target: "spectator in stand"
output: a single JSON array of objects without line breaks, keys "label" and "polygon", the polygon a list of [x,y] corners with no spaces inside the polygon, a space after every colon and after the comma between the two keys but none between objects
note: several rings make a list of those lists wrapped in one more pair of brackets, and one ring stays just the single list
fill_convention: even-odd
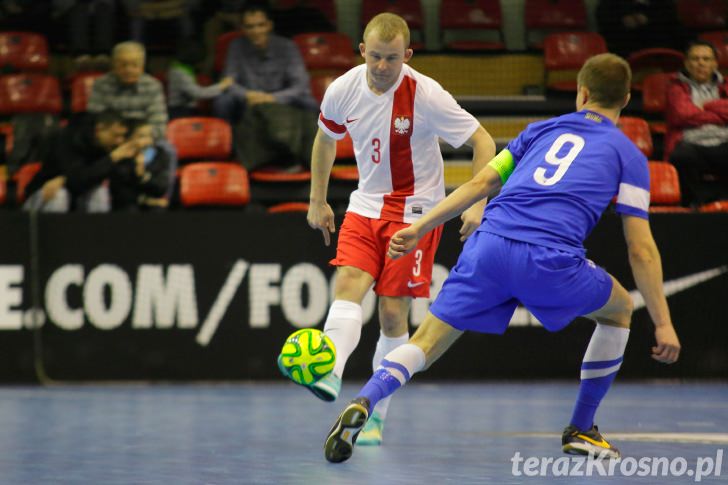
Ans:
[{"label": "spectator in stand", "polygon": [[177,164],[176,150],[164,139],[168,117],[162,84],[158,80],[144,72],[145,58],[146,53],[143,45],[133,41],[118,43],[112,50],[112,68],[110,72],[98,78],[94,83],[87,107],[89,112],[96,113],[109,109],[114,109],[120,112],[127,121],[145,121],[151,125],[156,145],[169,155],[170,163],[170,177],[174,176]]},{"label": "spectator in stand", "polygon": [[23,206],[24,210],[48,212],[67,212],[73,209],[84,212],[108,212],[110,208],[108,188],[103,183],[109,176],[113,166],[122,160],[133,156],[138,152],[134,141],[124,141],[128,129],[120,113],[110,110],[98,114],[74,119],[67,126],[50,137],[41,169],[26,187],[26,192],[29,196]]},{"label": "spectator in stand", "polygon": [[232,77],[237,81],[228,91],[214,100],[213,107],[216,114],[236,125],[235,146],[238,158],[246,168],[253,169],[266,165],[296,164],[309,165],[313,139],[317,130],[316,119],[317,104],[311,94],[308,74],[297,46],[290,40],[273,34],[273,25],[268,8],[262,5],[247,6],[243,15],[243,30],[246,35],[230,43],[223,74]]},{"label": "spectator in stand", "polygon": [[610,52],[616,53],[624,57],[637,50],[652,47],[662,47],[680,49],[684,46],[686,38],[678,18],[674,0],[601,0],[597,8],[596,15],[599,31],[606,41]]},{"label": "spectator in stand", "polygon": [[695,41],[690,43],[686,51],[685,68],[673,79],[668,87],[666,103],[666,114],[668,129],[665,142],[670,161],[675,165],[679,173],[684,204],[699,205],[715,200],[728,198],[728,83],[718,70],[717,54],[713,45],[705,41]]},{"label": "spectator in stand", "polygon": [[142,121],[131,125],[129,140],[135,147],[137,151],[133,156],[122,160],[113,165],[110,176],[110,186],[112,209],[116,211],[162,210],[168,206],[166,195],[169,189],[170,175],[169,157],[166,152],[155,145],[152,133],[152,127],[148,122]]},{"label": "spectator in stand", "polygon": [[168,118],[162,85],[158,80],[144,72],[145,58],[146,54],[144,46],[136,42],[128,41],[117,44],[112,51],[112,71],[98,78],[94,83],[88,104],[88,111],[92,113],[99,112],[109,109],[114,109],[120,112],[127,120],[147,120],[153,127],[155,139],[159,140],[164,138]]},{"label": "spectator in stand", "polygon": [[168,103],[170,119],[197,115],[197,104],[199,100],[211,99],[221,94],[234,83],[233,77],[225,77],[217,83],[210,86],[200,86],[197,81],[196,76],[197,69],[204,60],[204,48],[198,41],[188,39],[179,42],[177,55],[170,65],[168,73],[168,92],[169,98]]}]

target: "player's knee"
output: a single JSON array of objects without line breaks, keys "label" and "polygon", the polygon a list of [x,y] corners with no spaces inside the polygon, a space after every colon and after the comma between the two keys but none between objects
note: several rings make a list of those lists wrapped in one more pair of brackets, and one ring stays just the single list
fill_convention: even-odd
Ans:
[{"label": "player's knee", "polygon": [[371,277],[366,273],[356,268],[348,267],[339,267],[336,274],[335,291],[335,295],[336,299],[343,299],[360,302],[363,298],[371,283]]},{"label": "player's knee", "polygon": [[613,320],[620,326],[626,328],[630,327],[631,320],[634,309],[634,304],[632,299],[628,292],[624,288],[620,287],[617,300],[618,304],[614,312]]}]

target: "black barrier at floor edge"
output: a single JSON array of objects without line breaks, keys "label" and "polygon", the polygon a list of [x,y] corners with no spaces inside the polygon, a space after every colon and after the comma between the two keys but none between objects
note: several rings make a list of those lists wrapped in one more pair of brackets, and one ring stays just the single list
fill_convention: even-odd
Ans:
[{"label": "black barrier at floor edge", "polygon": [[39,219],[37,210],[30,210],[29,227],[30,260],[31,280],[31,290],[32,308],[30,312],[30,319],[33,329],[34,367],[36,376],[40,384],[45,385],[53,384],[53,380],[47,375],[44,364],[43,359],[42,325],[41,314],[43,310],[40,293],[40,254]]}]

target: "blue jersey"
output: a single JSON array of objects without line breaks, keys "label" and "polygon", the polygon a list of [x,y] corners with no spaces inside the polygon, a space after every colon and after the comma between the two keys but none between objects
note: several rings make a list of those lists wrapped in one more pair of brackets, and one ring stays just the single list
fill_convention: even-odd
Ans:
[{"label": "blue jersey", "polygon": [[506,147],[515,161],[515,169],[498,196],[488,203],[484,215],[484,222],[478,230],[492,233],[511,239],[584,254],[583,241],[589,234],[612,199],[617,196],[617,212],[647,218],[649,202],[649,175],[647,159],[627,137],[608,119],[594,112],[582,111],[531,124]]}]

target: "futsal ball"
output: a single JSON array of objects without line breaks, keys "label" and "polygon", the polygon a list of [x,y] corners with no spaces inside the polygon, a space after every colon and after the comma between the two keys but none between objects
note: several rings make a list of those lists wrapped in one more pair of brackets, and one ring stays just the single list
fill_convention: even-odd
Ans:
[{"label": "futsal ball", "polygon": [[318,329],[306,328],[293,333],[286,339],[278,359],[278,364],[282,373],[296,383],[301,385],[308,386],[323,378],[333,370],[336,358],[336,353],[334,345],[330,338]]}]

